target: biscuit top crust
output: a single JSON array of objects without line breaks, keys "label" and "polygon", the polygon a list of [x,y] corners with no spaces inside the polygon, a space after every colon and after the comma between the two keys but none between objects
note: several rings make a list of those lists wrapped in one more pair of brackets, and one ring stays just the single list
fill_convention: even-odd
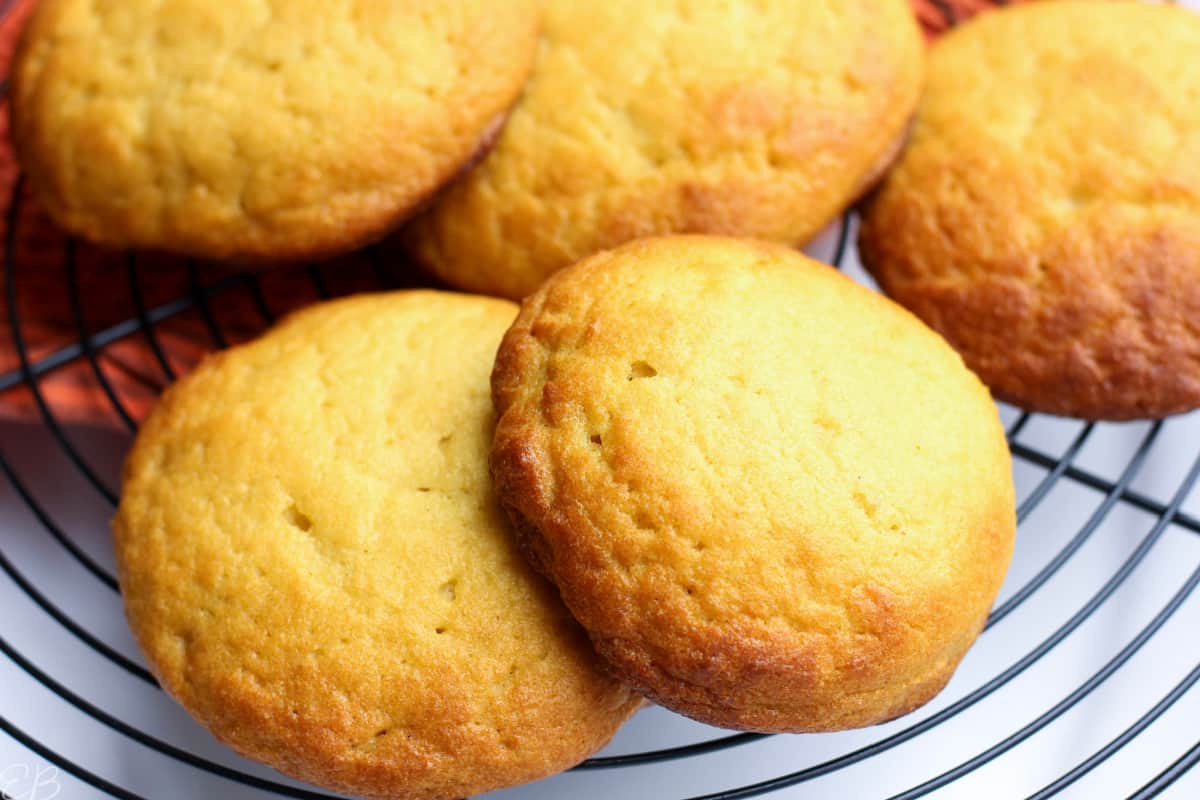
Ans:
[{"label": "biscuit top crust", "polygon": [[645,235],[685,232],[754,236],[793,244],[807,241],[858,195],[892,154],[918,100],[923,72],[923,41],[905,0],[794,0],[737,1],[549,0],[544,5],[544,35],[535,73],[494,151],[466,179],[445,192],[411,230],[409,242],[416,257],[445,280],[474,291],[520,299],[553,272],[593,253]]},{"label": "biscuit top crust", "polygon": [[866,212],[860,240],[864,260],[887,292],[943,333],[999,397],[1033,409],[1086,417],[1118,419],[1176,413],[1200,404],[1200,58],[1200,16],[1183,8],[1129,2],[1038,2],[984,14],[940,39],[930,51],[927,85],[907,150]]},{"label": "biscuit top crust", "polygon": [[395,798],[457,798],[542,777],[570,766],[601,746],[640,702],[601,670],[591,646],[549,585],[527,565],[494,498],[485,464],[494,422],[487,382],[497,342],[517,311],[510,302],[432,292],[407,292],[330,302],[292,316],[257,341],[211,357],[168,392],[142,429],[126,466],[121,504],[114,524],[120,579],[131,627],[162,685],[224,742],[291,775],[354,794]]},{"label": "biscuit top crust", "polygon": [[700,707],[733,728],[824,730],[878,721],[913,707],[914,687],[939,675],[938,689],[980,627],[1008,565],[1015,527],[1010,462],[1002,429],[987,391],[943,340],[900,307],[834,271],[782,246],[707,237],[673,237],[635,242],[561,271],[528,300],[500,348],[492,382],[498,422],[491,467],[503,505],[510,509],[539,566],[556,581],[567,604],[623,678],[661,702],[694,713]]},{"label": "biscuit top crust", "polygon": [[539,19],[536,0],[387,1],[273,0],[142,0],[108,3],[85,0],[43,0],[25,32],[13,72],[14,136],[20,160],[43,204],[64,228],[105,244],[166,249],[202,257],[274,260],[316,257],[381,235],[463,166],[516,97],[533,64]]}]

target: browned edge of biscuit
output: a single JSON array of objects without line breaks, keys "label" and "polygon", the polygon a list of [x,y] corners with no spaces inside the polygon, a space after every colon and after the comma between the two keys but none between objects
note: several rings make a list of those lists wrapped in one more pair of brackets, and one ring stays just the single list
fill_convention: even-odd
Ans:
[{"label": "browned edge of biscuit", "polygon": [[[738,705],[725,701],[720,692],[690,680],[686,669],[673,669],[670,664],[654,663],[639,645],[588,631],[589,638],[611,674],[648,699],[703,723],[734,730],[773,733],[813,733],[837,731],[885,723],[918,709],[939,694],[954,674],[961,659],[977,637],[986,619],[986,613],[947,649],[945,657],[932,663],[929,671],[893,698],[893,703],[868,714],[850,711],[849,715],[834,713],[819,721],[817,715]],[[539,529],[540,524],[562,528],[567,524],[557,515],[544,513],[547,498],[531,499],[529,487],[536,487],[534,493],[546,490],[538,465],[537,430],[526,427],[510,433],[493,448],[489,462],[498,497],[516,532],[520,549],[534,567],[557,586],[560,577],[554,568],[555,557],[549,542]],[[738,657],[767,671],[795,677],[796,669],[793,659],[764,661],[763,651],[740,644],[736,634],[723,638],[722,646]],[[820,678],[814,671],[808,679],[814,682]]]},{"label": "browned edge of biscuit", "polygon": [[843,210],[842,215],[858,208],[869,200],[882,185],[893,168],[898,163],[910,140],[916,123],[916,113],[915,109],[899,133],[866,174],[861,179],[852,193],[852,198]]},{"label": "browned edge of biscuit", "polygon": [[[563,587],[589,581],[588,566],[578,563],[563,571],[564,560],[569,560],[576,523],[587,525],[587,514],[570,515],[559,495],[552,468],[544,460],[546,432],[530,420],[509,416],[522,403],[520,376],[536,370],[541,357],[530,328],[550,287],[570,273],[570,268],[551,277],[540,291],[528,298],[500,346],[492,375],[493,400],[498,417],[489,463],[497,498],[512,523],[521,550],[534,567],[558,586],[561,597],[578,619],[601,620],[605,612],[577,591],[563,591]],[[786,708],[731,703],[721,688],[696,681],[693,667],[686,663],[658,662],[641,644],[584,625],[593,644],[614,676],[651,700],[699,721],[734,730],[799,733],[836,731],[884,723],[922,707],[945,687],[986,621],[986,608],[926,664],[924,671],[909,677],[904,685],[880,688],[879,702],[869,708],[826,708],[820,690],[811,701]],[[779,656],[747,642],[735,630],[719,636],[718,647],[731,655],[731,660],[754,665],[764,678],[763,685],[774,685],[780,692],[794,692],[806,685],[817,688],[822,679],[815,654],[806,648]],[[785,249],[783,245],[761,243],[763,247]],[[557,535],[548,538],[542,531],[554,531]],[[605,257],[603,252],[585,262]]]},{"label": "browned edge of biscuit", "polygon": [[314,261],[323,261],[349,254],[382,241],[430,206],[441,192],[466,175],[486,157],[497,143],[512,112],[521,99],[524,87],[506,107],[487,122],[473,147],[464,159],[442,171],[426,192],[390,214],[360,227],[341,241],[315,247],[283,249],[271,252],[249,250],[230,257],[217,259],[206,253],[185,248],[155,247],[135,248],[112,244],[88,231],[71,229],[63,225],[54,209],[40,200],[42,194],[32,171],[25,166],[31,163],[26,142],[20,132],[21,103],[15,99],[21,96],[22,70],[11,68],[23,62],[32,37],[31,29],[38,13],[36,8],[31,14],[20,34],[10,65],[9,108],[9,124],[10,138],[20,171],[20,176],[33,190],[34,196],[40,198],[37,206],[53,220],[56,226],[71,236],[79,236],[99,248],[110,251],[134,250],[151,255],[175,255],[255,271],[292,268]]},{"label": "browned edge of biscuit", "polygon": [[[411,789],[395,780],[394,765],[380,764],[375,767],[352,767],[331,773],[330,761],[312,757],[311,753],[274,742],[273,752],[247,745],[242,733],[248,728],[252,733],[263,719],[262,708],[244,693],[232,692],[222,694],[220,714],[202,714],[194,704],[185,701],[186,676],[181,683],[161,669],[156,658],[146,657],[146,666],[161,688],[218,741],[244,757],[264,763],[285,774],[334,791],[382,800],[446,800],[449,796],[443,790],[420,787]],[[224,350],[207,354],[199,365],[167,388],[140,430],[145,434],[164,424],[201,374],[216,369],[253,343],[245,342]],[[551,768],[533,777],[526,776],[523,781],[539,780],[582,762],[608,744],[622,725],[646,704],[640,696],[627,690],[614,726],[587,740],[572,739],[575,752]],[[288,733],[297,741],[310,742],[329,738],[329,729],[322,723],[295,717],[287,722]],[[122,489],[131,481],[142,451],[151,446],[145,437],[138,437],[124,461],[120,478]],[[146,638],[146,628],[135,623],[128,603],[122,601],[122,612],[140,650],[148,655],[153,649]],[[287,312],[272,324],[272,332],[294,324],[314,311],[312,306]],[[117,529],[129,530],[117,508],[109,522],[119,550],[128,537]],[[521,785],[515,782],[498,785],[477,782],[478,790],[459,779],[455,791],[495,791]],[[115,559],[119,586],[128,587],[127,557]],[[364,294],[327,301],[324,305],[356,303]],[[230,727],[230,717],[239,719],[239,727]],[[603,670],[604,662],[596,656],[593,662]],[[434,290],[413,290],[421,294]]]},{"label": "browned edge of biscuit", "polygon": [[404,224],[430,206],[442,191],[468,173],[486,157],[494,147],[520,98],[519,94],[505,109],[497,113],[485,126],[474,147],[462,161],[443,172],[424,194],[414,198],[408,204],[364,231],[344,245],[337,245],[324,249],[311,249],[300,254],[290,254],[283,258],[252,259],[239,263],[259,269],[281,266],[293,266],[298,262],[325,260],[359,250],[380,242],[402,228]]},{"label": "browned edge of biscuit", "polygon": [[[1113,327],[1094,329],[1077,338],[1061,342],[1054,332],[1069,329],[1079,318],[1079,307],[1064,307],[1057,301],[1030,310],[1028,301],[1018,298],[1038,294],[1038,289],[1024,286],[1000,291],[1000,283],[969,279],[959,289],[965,293],[974,286],[980,289],[967,305],[960,297],[939,301],[920,291],[901,291],[890,278],[888,234],[870,221],[874,194],[864,203],[857,244],[862,267],[876,280],[884,294],[904,306],[941,335],[962,356],[967,367],[985,383],[995,399],[1026,411],[1079,419],[1117,422],[1160,419],[1200,409],[1200,346],[1187,347],[1188,336],[1165,340],[1157,348],[1161,363],[1144,358],[1145,343]],[[1022,340],[1005,341],[1003,358],[980,347],[968,334],[986,318],[989,327],[1015,331],[1034,313],[1035,330],[1024,334],[1023,342],[1039,341],[1059,351],[1048,357],[1045,352],[1021,352]],[[1179,257],[1180,247],[1151,234],[1142,243],[1137,271],[1149,275]],[[1182,307],[1200,307],[1200,290],[1193,286],[1183,297],[1161,292],[1153,299]],[[985,305],[980,298],[989,285],[993,288]],[[1160,364],[1195,365],[1171,370]],[[1150,321],[1162,321],[1162,316],[1149,316]]]}]

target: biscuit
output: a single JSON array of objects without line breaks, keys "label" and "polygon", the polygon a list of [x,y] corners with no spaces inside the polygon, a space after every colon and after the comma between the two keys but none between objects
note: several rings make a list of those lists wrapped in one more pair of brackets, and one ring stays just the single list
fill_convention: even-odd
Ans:
[{"label": "biscuit", "polygon": [[19,160],[42,204],[63,229],[104,245],[170,251],[194,257],[254,263],[314,259],[352,250],[386,234],[489,145],[533,66],[539,21],[537,0],[353,3],[312,0],[184,0],[95,3],[88,0],[42,0],[23,36],[13,72],[14,139]]},{"label": "biscuit", "polygon": [[492,493],[486,462],[494,422],[487,379],[497,344],[517,309],[508,302],[421,291],[335,301],[298,313],[258,340],[210,358],[168,392],[140,432],[124,472],[123,494],[114,525],[119,576],[130,626],[162,686],[216,736],[239,752],[304,780],[354,795],[408,799],[458,798],[535,779],[569,767],[603,745],[642,701],[606,675],[588,641],[547,582],[525,563]]},{"label": "biscuit", "polygon": [[551,273],[595,252],[641,236],[685,232],[752,236],[792,244],[804,244],[857,197],[883,168],[898,145],[918,98],[923,72],[923,44],[915,20],[904,0],[679,2],[549,0],[544,3],[543,42],[532,79],[493,152],[462,181],[451,187],[404,233],[413,258],[447,282],[471,291],[518,298],[530,293]]},{"label": "biscuit", "polygon": [[1182,8],[1131,3],[1054,2],[1023,5],[982,15],[946,36],[931,49],[927,92],[918,112],[909,148],[865,211],[860,240],[863,261],[886,291],[944,335],[999,398],[1031,410],[1096,419],[1158,418],[1200,406],[1200,51],[1200,16]]},{"label": "biscuit", "polygon": [[782,245],[695,236],[642,240],[593,257],[554,276],[529,299],[499,348],[492,394],[499,416],[490,462],[498,492],[536,565],[556,582],[565,601],[619,677],[662,705],[712,725],[762,731],[831,731],[885,721],[922,705],[941,689],[980,630],[1005,573],[1015,539],[1014,494],[1005,437],[987,391],[942,339],[892,302]]}]

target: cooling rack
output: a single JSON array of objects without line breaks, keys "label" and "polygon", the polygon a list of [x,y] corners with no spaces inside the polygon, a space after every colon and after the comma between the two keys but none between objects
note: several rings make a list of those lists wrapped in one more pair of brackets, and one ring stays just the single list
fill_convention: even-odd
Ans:
[{"label": "cooling rack", "polygon": [[[1200,798],[1200,625],[1200,414],[1151,423],[1095,424],[1001,410],[1014,458],[1020,526],[1013,567],[984,633],[943,695],[914,715],[867,730],[816,736],[764,736],[717,731],[654,708],[640,713],[605,751],[566,775],[494,795],[508,800],[552,798],[679,798],[721,800],[762,796],[818,798]],[[17,175],[5,180],[4,305],[11,364],[0,371],[0,405],[26,411],[0,420],[0,798],[336,798],[237,757],[196,726],[155,684],[124,626],[106,526],[117,498],[120,461],[152,394],[188,367],[201,352],[248,338],[293,306],[358,290],[397,288],[415,280],[384,248],[339,263],[262,276],[229,273],[189,262],[145,263],[137,257],[102,254],[53,235]],[[812,247],[813,253],[866,282],[852,245],[855,222],[849,215]],[[49,344],[34,334],[46,285],[55,287],[68,335]],[[81,418],[68,390],[86,385],[101,393],[101,412]],[[149,368],[122,355],[130,346],[151,353]]]}]

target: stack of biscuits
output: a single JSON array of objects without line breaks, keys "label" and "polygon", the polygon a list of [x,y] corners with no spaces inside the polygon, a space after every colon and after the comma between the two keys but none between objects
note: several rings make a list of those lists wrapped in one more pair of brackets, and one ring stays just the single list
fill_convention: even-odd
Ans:
[{"label": "stack of biscuits", "polygon": [[[829,732],[890,721],[939,693],[981,630],[1007,570],[1016,531],[1010,457],[991,393],[1027,409],[1098,419],[1158,417],[1200,407],[1200,17],[1180,9],[1126,2],[1046,1],[985,13],[926,48],[906,0],[380,2],[43,0],[26,30],[12,75],[14,143],[39,204],[68,232],[109,247],[153,249],[262,270],[340,254],[391,235],[416,263],[453,288],[365,295],[319,304],[292,315],[257,340],[212,356],[165,393],[128,454],[113,535],[128,620],[156,678],[199,721],[234,750],[322,787],[368,797],[447,800],[542,779],[597,752],[647,700],[714,726],[761,732]],[[888,298],[796,250],[857,204],[862,258]]]}]

